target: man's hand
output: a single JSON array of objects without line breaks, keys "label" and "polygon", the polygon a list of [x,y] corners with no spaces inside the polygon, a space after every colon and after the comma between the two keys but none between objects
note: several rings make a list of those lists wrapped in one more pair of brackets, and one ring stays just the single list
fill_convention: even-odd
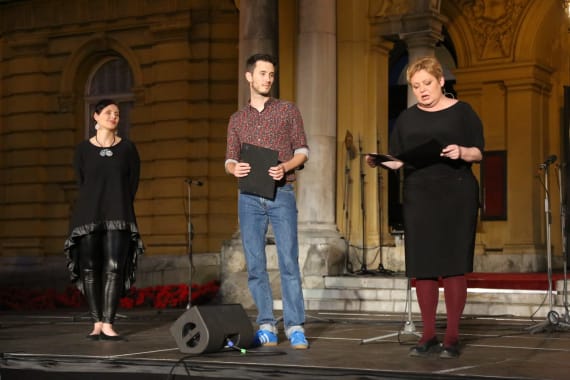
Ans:
[{"label": "man's hand", "polygon": [[280,180],[284,177],[286,173],[286,169],[284,165],[282,164],[278,164],[280,165],[274,166],[269,168],[268,174],[276,181]]},{"label": "man's hand", "polygon": [[232,163],[228,164],[228,171],[236,177],[239,178],[247,176],[250,172],[252,167],[248,164],[250,163],[241,162],[239,163]]}]

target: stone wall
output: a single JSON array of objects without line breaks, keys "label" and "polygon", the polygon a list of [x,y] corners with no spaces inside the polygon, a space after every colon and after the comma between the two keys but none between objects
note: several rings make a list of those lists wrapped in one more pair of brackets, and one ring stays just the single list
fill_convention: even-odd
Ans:
[{"label": "stone wall", "polygon": [[[127,61],[133,74],[135,102],[130,115],[130,138],[136,143],[141,157],[141,180],[135,204],[138,222],[146,248],[144,262],[168,263],[169,267],[182,267],[188,244],[189,211],[194,232],[193,249],[196,255],[219,252],[222,241],[230,236],[237,227],[235,181],[224,173],[225,136],[228,118],[237,107],[237,62],[238,12],[233,1],[130,1],[112,2],[107,0],[51,1],[30,0],[0,4],[0,219],[0,267],[20,268],[23,273],[41,273],[47,268],[59,268],[71,210],[76,192],[71,164],[75,145],[84,138],[85,112],[84,93],[89,74],[106,57],[120,55]],[[205,185],[188,189],[186,178],[199,178]],[[157,268],[150,282],[171,280]],[[178,280],[185,276],[173,275]]]}]

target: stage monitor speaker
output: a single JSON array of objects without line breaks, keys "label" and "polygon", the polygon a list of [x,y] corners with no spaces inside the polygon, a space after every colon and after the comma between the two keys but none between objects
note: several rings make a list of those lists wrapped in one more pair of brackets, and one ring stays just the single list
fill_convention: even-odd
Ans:
[{"label": "stage monitor speaker", "polygon": [[225,305],[215,305],[193,306],[177,319],[170,329],[171,334],[174,338],[180,351],[184,353],[194,354],[209,353],[219,351],[228,346],[228,341],[232,342],[234,346],[241,348],[251,348],[254,336],[252,324],[243,307],[239,304],[227,304]]}]

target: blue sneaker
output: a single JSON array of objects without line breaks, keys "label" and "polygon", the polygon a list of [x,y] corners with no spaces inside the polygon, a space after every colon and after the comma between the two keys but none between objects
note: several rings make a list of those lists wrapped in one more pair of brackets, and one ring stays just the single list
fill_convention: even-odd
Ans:
[{"label": "blue sneaker", "polygon": [[276,334],[268,330],[262,329],[261,329],[256,332],[254,339],[254,343],[253,341],[254,346],[267,346],[271,347],[273,346],[277,346],[278,340],[278,338]]},{"label": "blue sneaker", "polygon": [[294,331],[289,337],[292,348],[297,349],[307,349],[309,345],[309,344],[303,332],[301,331]]}]

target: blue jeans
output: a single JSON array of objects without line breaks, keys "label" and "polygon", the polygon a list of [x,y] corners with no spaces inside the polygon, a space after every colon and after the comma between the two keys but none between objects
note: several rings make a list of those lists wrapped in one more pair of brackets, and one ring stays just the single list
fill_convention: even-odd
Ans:
[{"label": "blue jeans", "polygon": [[297,210],[294,190],[292,184],[288,184],[277,188],[275,199],[269,200],[258,196],[240,193],[238,203],[238,210],[241,234],[248,271],[248,283],[251,294],[258,310],[257,324],[262,325],[270,325],[275,326],[277,322],[273,313],[273,298],[267,270],[266,254],[265,250],[267,229],[270,221],[273,228],[277,250],[282,292],[284,325],[287,336],[295,330],[302,330],[305,318],[304,303],[298,257]]}]

